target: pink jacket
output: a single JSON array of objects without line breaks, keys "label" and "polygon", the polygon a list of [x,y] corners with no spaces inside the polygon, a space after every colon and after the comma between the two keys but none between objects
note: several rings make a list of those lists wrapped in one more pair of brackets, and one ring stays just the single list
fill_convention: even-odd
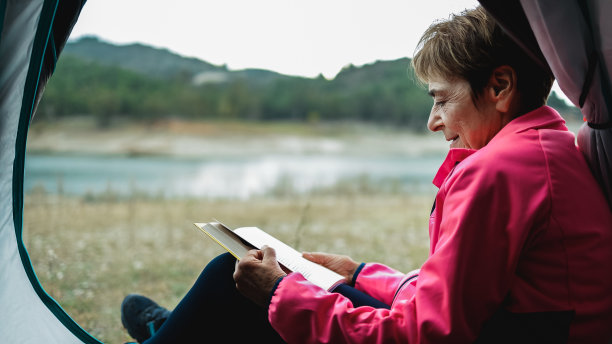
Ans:
[{"label": "pink jacket", "polygon": [[477,339],[487,322],[500,309],[513,313],[575,311],[569,332],[570,342],[581,343],[607,342],[612,332],[612,214],[562,118],[551,108],[545,106],[517,118],[504,127],[486,146],[479,150],[451,149],[434,180],[438,190],[435,209],[429,218],[430,254],[416,278],[375,263],[366,264],[357,277],[354,287],[390,305],[391,309],[375,309],[371,307],[355,307],[342,295],[325,291],[313,285],[298,273],[292,273],[281,280],[273,294],[268,310],[269,322],[288,343],[467,343]]}]

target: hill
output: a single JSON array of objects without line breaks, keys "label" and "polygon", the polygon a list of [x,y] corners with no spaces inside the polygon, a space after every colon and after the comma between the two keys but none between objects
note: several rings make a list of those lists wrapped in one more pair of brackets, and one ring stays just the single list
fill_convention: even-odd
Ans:
[{"label": "hill", "polygon": [[284,76],[275,72],[256,69],[250,69],[229,72],[226,66],[219,66],[191,57],[184,57],[165,49],[157,48],[137,43],[122,45],[117,45],[103,41],[93,36],[86,36],[74,41],[68,42],[61,56],[68,56],[106,66],[112,66],[146,75],[152,78],[157,78],[166,80],[179,78],[190,80],[196,84],[211,82],[224,82],[239,78],[249,78],[257,82],[267,82]]},{"label": "hill", "polygon": [[[234,71],[198,59],[181,56],[170,51],[139,44],[115,45],[93,37],[86,37],[67,44],[59,59],[55,72],[48,85],[37,112],[38,120],[51,120],[55,118],[87,114],[96,116],[101,127],[111,125],[115,119],[154,121],[163,118],[243,120],[286,120],[311,122],[328,121],[362,121],[405,126],[424,131],[432,101],[424,89],[415,82],[410,69],[410,59],[406,58],[389,61],[379,61],[362,66],[347,66],[331,81],[323,77],[307,78],[283,75],[272,71],[252,69]],[[572,110],[553,94],[550,99],[560,111]]]}]

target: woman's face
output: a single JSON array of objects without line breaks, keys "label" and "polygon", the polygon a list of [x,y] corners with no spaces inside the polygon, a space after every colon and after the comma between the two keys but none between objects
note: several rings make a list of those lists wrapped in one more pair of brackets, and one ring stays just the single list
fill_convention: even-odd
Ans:
[{"label": "woman's face", "polygon": [[462,79],[447,80],[442,78],[436,78],[429,81],[429,94],[433,97],[434,103],[428,121],[428,128],[432,131],[442,131],[447,141],[451,141],[450,148],[462,148],[479,149],[486,145],[508,121],[504,120],[503,116],[496,111],[495,104],[489,98],[486,90],[478,99],[478,107],[474,103],[471,96],[471,89],[469,83]]}]

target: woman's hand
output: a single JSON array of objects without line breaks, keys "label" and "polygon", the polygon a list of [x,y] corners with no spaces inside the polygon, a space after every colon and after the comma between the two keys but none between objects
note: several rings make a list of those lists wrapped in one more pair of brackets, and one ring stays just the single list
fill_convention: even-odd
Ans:
[{"label": "woman's hand", "polygon": [[264,307],[269,300],[271,291],[275,284],[277,279],[286,275],[281,268],[276,258],[276,253],[274,249],[264,245],[261,250],[251,250],[236,264],[236,268],[233,275],[238,291],[257,304]]},{"label": "woman's hand", "polygon": [[326,253],[318,252],[302,252],[303,257],[313,262],[323,266],[345,277],[346,283],[352,283],[352,279],[355,272],[360,264],[356,262],[349,257],[345,255],[330,254]]}]

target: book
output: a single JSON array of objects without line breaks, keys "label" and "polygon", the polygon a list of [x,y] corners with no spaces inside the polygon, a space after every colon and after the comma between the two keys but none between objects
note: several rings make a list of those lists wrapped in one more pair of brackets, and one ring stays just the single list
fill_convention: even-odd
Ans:
[{"label": "book", "polygon": [[238,260],[245,256],[248,251],[252,249],[260,249],[265,245],[275,249],[278,262],[289,271],[301,273],[304,277],[312,283],[328,291],[332,290],[338,285],[346,281],[343,276],[323,266],[303,258],[301,253],[257,227],[245,227],[237,228],[233,230],[219,222],[210,222],[208,223],[194,223],[199,229],[229,252]]}]

